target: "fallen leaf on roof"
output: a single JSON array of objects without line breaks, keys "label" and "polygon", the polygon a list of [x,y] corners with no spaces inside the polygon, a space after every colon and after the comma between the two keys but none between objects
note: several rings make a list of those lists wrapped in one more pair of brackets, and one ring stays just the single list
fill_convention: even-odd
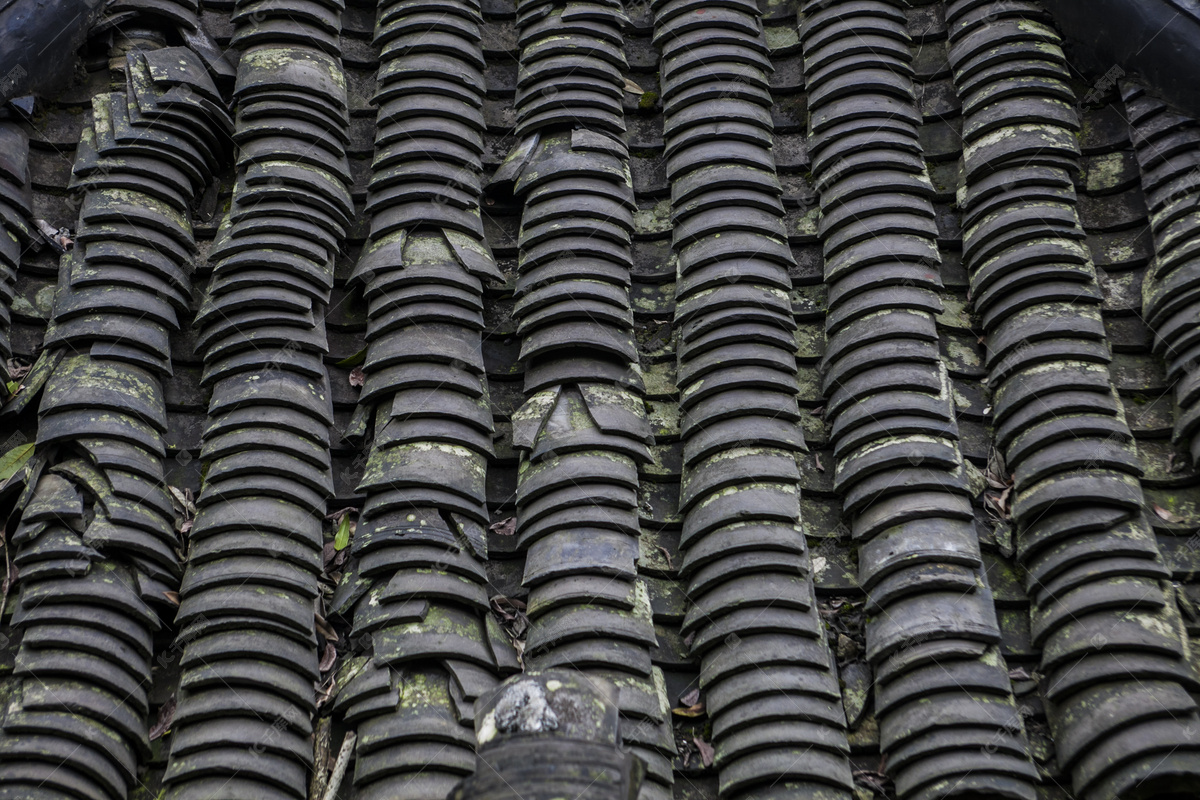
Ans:
[{"label": "fallen leaf on roof", "polygon": [[524,602],[501,595],[496,595],[489,600],[494,610],[501,618],[502,623],[507,623],[516,620],[522,612],[527,608]]},{"label": "fallen leaf on roof", "polygon": [[0,607],[6,605],[10,590],[19,578],[18,568],[9,559],[9,547],[5,538],[5,559],[7,563],[6,573],[3,581],[0,585]]},{"label": "fallen leaf on roof", "polygon": [[512,642],[517,658],[519,664],[523,671],[524,667],[524,660],[525,642],[520,639],[513,639]]},{"label": "fallen leaf on roof", "polygon": [[853,770],[853,775],[854,783],[868,787],[879,795],[888,796],[887,790],[889,781],[886,775],[881,772],[866,770]]},{"label": "fallen leaf on roof", "polygon": [[1153,507],[1154,512],[1163,520],[1174,524],[1185,522],[1184,518],[1156,504]]},{"label": "fallen leaf on roof", "polygon": [[860,652],[860,648],[857,642],[850,637],[842,633],[838,633],[836,641],[836,653],[839,660],[844,662],[857,656]]},{"label": "fallen leaf on roof", "polygon": [[156,740],[169,731],[173,720],[177,705],[177,698],[173,692],[159,710],[155,724],[150,728],[148,736],[150,741]]},{"label": "fallen leaf on roof", "polygon": [[510,517],[497,522],[489,526],[489,530],[501,536],[511,536],[515,534],[516,521],[515,517]]},{"label": "fallen leaf on roof", "polygon": [[497,595],[492,598],[492,602],[499,607],[509,607],[516,610],[523,611],[527,608],[526,604],[522,601],[502,595]]},{"label": "fallen leaf on roof", "polygon": [[163,594],[166,599],[171,603],[176,606],[180,606],[180,596],[178,592],[174,591],[164,591]]},{"label": "fallen leaf on roof", "polygon": [[706,768],[712,766],[715,756],[715,748],[699,736],[693,736],[693,742],[699,751],[703,763]]},{"label": "fallen leaf on roof", "polygon": [[337,633],[322,615],[318,614],[315,616],[317,632],[329,640],[335,642],[340,640]]},{"label": "fallen leaf on roof", "polygon": [[349,368],[357,366],[364,362],[367,351],[365,347],[363,349],[352,355],[346,358],[336,362],[336,366],[342,368]]},{"label": "fallen leaf on roof", "polygon": [[207,222],[213,219],[216,213],[219,199],[220,181],[218,178],[214,178],[201,197],[198,205],[197,216],[203,221]]},{"label": "fallen leaf on roof", "polygon": [[990,487],[997,490],[1004,490],[1008,485],[998,480],[989,473],[985,473],[985,479]]},{"label": "fallen leaf on roof", "polygon": [[687,706],[694,705],[699,702],[700,696],[700,689],[697,687],[686,692],[680,696],[679,701],[682,705]]},{"label": "fallen leaf on roof", "polygon": [[319,671],[323,673],[329,671],[334,665],[337,659],[337,652],[332,642],[327,642],[326,646],[319,664]]},{"label": "fallen leaf on roof", "polygon": [[1006,520],[1010,518],[1010,512],[1009,501],[1012,489],[1010,486],[997,494],[989,492],[984,494],[985,505],[994,511],[1002,520]]},{"label": "fallen leaf on roof", "polygon": [[31,365],[19,359],[13,358],[7,361],[8,372],[11,379],[18,381],[26,376],[31,370]]},{"label": "fallen leaf on roof", "polygon": [[851,660],[841,665],[839,670],[842,686],[842,696],[846,719],[852,730],[859,728],[864,719],[871,695],[872,683],[872,669],[866,662],[861,660]]},{"label": "fallen leaf on roof", "polygon": [[509,637],[517,651],[518,659],[522,656],[524,649],[524,642],[529,626],[529,620],[525,613],[526,604],[521,601],[501,595],[495,595],[490,602],[494,613],[498,618],[503,629]]},{"label": "fallen leaf on roof", "polygon": [[340,519],[334,539],[334,546],[335,550],[340,551],[348,547],[354,527],[354,523],[350,518],[350,514],[344,514]]},{"label": "fallen leaf on roof", "polygon": [[173,499],[178,507],[184,514],[186,518],[194,517],[196,509],[192,495],[190,490],[168,485],[168,489]]},{"label": "fallen leaf on roof", "polygon": [[687,707],[678,707],[672,709],[672,713],[677,716],[689,718],[693,718],[703,716],[706,712],[705,703],[701,702]]},{"label": "fallen leaf on roof", "polygon": [[624,82],[624,88],[626,92],[637,94],[644,94],[644,90],[637,84],[630,79],[626,78]]},{"label": "fallen leaf on roof", "polygon": [[43,237],[57,249],[61,253],[65,253],[73,244],[69,229],[65,228],[56,228],[45,220],[40,218],[35,220],[35,223]]},{"label": "fallen leaf on roof", "polygon": [[14,447],[0,456],[0,482],[6,481],[25,466],[34,453],[36,446],[34,442],[29,442]]},{"label": "fallen leaf on roof", "polygon": [[361,367],[355,367],[350,373],[348,378],[350,386],[361,387],[365,384],[365,374]]},{"label": "fallen leaf on roof", "polygon": [[319,709],[321,707],[335,696],[337,684],[336,677],[336,673],[330,675],[326,681],[321,687],[317,695],[316,704]]}]

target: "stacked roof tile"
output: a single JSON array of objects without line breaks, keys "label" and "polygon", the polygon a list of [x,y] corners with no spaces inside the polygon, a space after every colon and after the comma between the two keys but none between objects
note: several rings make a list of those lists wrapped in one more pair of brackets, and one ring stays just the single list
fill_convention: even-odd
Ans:
[{"label": "stacked roof tile", "polygon": [[381,48],[375,143],[367,194],[370,236],[354,269],[368,307],[363,388],[355,417],[355,434],[370,433],[370,447],[359,491],[366,494],[349,562],[331,610],[352,620],[351,635],[366,644],[364,655],[342,667],[346,681],[334,710],[358,731],[353,781],[360,798],[444,797],[475,766],[474,701],[491,695],[500,678],[519,669],[515,651],[488,610],[485,477],[494,432],[481,349],[484,281],[501,278],[484,238],[480,211],[483,69],[477,3],[403,0],[380,5],[373,42]]},{"label": "stacked roof tile", "polygon": [[10,339],[11,309],[22,250],[37,242],[37,232],[32,229],[32,193],[28,163],[29,140],[27,134],[14,122],[0,121],[0,151],[3,155],[0,164],[0,275],[0,358],[4,363],[0,372],[7,381],[9,377],[8,361],[13,355]]},{"label": "stacked roof tile", "polygon": [[669,798],[675,749],[663,676],[650,657],[656,641],[647,586],[638,579],[638,466],[649,461],[651,433],[644,409],[629,290],[634,203],[627,148],[619,136],[626,129],[621,101],[624,93],[623,11],[619,2],[556,3],[533,0],[517,6],[519,58],[515,91],[517,142],[492,182],[495,193],[510,191],[522,207],[518,244],[520,252],[513,311],[524,370],[525,401],[512,416],[512,445],[521,455],[516,495],[516,536],[526,558],[522,583],[528,590],[529,630],[524,663],[538,669],[572,667],[611,681],[617,687],[623,745],[646,761],[648,777],[641,798]]},{"label": "stacked roof tile", "polygon": [[756,4],[736,3],[716,8],[704,3],[669,0],[655,4],[655,42],[661,47],[666,171],[671,189],[672,244],[678,259],[674,322],[679,330],[678,380],[683,451],[679,510],[683,517],[680,570],[690,603],[681,628],[700,664],[700,683],[711,719],[720,790],[724,797],[778,796],[848,797],[853,788],[841,700],[813,593],[811,567],[799,521],[796,455],[806,450],[796,399],[795,322],[791,309],[789,268],[795,264],[784,230],[781,186],[775,173],[766,44]]},{"label": "stacked roof tile", "polygon": [[196,315],[196,346],[205,361],[200,385],[211,390],[201,458],[207,462],[176,619],[182,644],[181,674],[166,783],[168,797],[305,797],[312,750],[308,744],[318,671],[315,606],[322,563],[322,519],[332,486],[329,446],[332,411],[323,354],[327,349],[323,314],[333,280],[333,262],[351,216],[346,155],[347,103],[345,81],[338,58],[338,4],[239,4],[233,16],[242,50],[234,84],[236,171],[232,200],[208,252],[213,274]]},{"label": "stacked roof tile", "polygon": [[911,43],[901,11],[889,3],[866,0],[827,7],[813,2],[801,28],[810,114],[810,141],[829,296],[823,377],[836,464],[834,480],[858,546],[859,580],[867,594],[866,652],[875,670],[881,747],[900,797],[929,798],[999,790],[1012,797],[1033,798],[1036,775],[997,646],[1000,633],[979,550],[947,370],[940,358],[935,316],[943,312],[933,195],[917,130],[921,119],[914,97]]},{"label": "stacked roof tile", "polygon": [[136,49],[115,60],[113,91],[96,94],[76,154],[71,185],[82,194],[74,249],[61,260],[57,295],[39,359],[12,407],[15,411],[39,398],[36,449],[24,468],[19,521],[8,540],[22,580],[11,624],[20,636],[10,706],[4,718],[0,780],[11,796],[125,798],[138,781],[138,765],[149,753],[147,716],[156,629],[182,574],[172,501],[163,480],[164,435],[167,428],[162,382],[172,374],[168,337],[191,307],[190,273],[197,248],[187,214],[193,198],[221,165],[221,134],[230,126],[224,103],[202,62],[187,48]]},{"label": "stacked roof tile", "polygon": [[1193,744],[1195,676],[1177,633],[1171,591],[1161,582],[1169,576],[1142,511],[1141,468],[1127,423],[1114,396],[1097,286],[1076,212],[1072,175],[1078,171],[1077,115],[1057,34],[1043,22],[1037,8],[956,2],[950,3],[951,59],[964,108],[964,260],[971,275],[974,303],[987,338],[988,380],[993,390],[995,439],[1013,475],[1018,554],[1027,572],[1033,645],[1042,651],[1043,691],[1060,767],[1079,798],[1108,798],[1167,791],[1186,782],[1197,768]]},{"label": "stacked roof tile", "polygon": [[1150,216],[1156,259],[1152,279],[1146,282],[1144,315],[1155,332],[1155,350],[1165,358],[1168,379],[1174,383],[1179,412],[1173,437],[1187,445],[1194,461],[1200,457],[1200,410],[1195,385],[1200,376],[1196,368],[1195,280],[1200,276],[1196,263],[1200,241],[1196,205],[1200,190],[1200,133],[1197,122],[1177,112],[1138,86],[1125,83],[1121,93],[1127,111]]},{"label": "stacked roof tile", "polygon": [[[1200,570],[1193,296],[1200,127],[1145,87],[1075,77],[1052,20],[1035,0],[786,0],[782,2],[483,0],[121,0],[83,54],[88,78],[0,122],[0,352],[16,357],[0,466],[33,453],[7,485],[12,667],[0,721],[0,798],[303,798],[340,780],[340,797],[434,799],[584,787],[592,774],[615,796],[641,780],[641,797],[1102,799],[1200,796],[1200,720],[1196,719]],[[598,697],[596,717],[561,715],[563,697]],[[568,670],[544,676],[495,689],[521,669]]]}]

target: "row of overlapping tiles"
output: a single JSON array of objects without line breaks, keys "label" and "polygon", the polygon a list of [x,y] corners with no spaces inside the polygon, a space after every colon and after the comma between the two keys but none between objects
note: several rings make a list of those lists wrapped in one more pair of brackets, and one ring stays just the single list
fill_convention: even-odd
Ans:
[{"label": "row of overlapping tiles", "polygon": [[[811,487],[813,491],[811,492],[812,498],[806,507],[806,511],[810,511],[815,509],[819,510],[822,504],[831,505],[836,508],[837,502],[836,495],[828,494],[823,499],[820,484],[824,476],[817,471],[813,471],[804,475],[805,479],[813,484]],[[646,173],[640,173],[637,166],[640,162],[644,168],[646,162],[652,160],[644,155],[635,155],[634,160],[635,167],[634,171],[635,185],[636,186],[640,177],[643,186],[650,187],[654,186],[655,180],[645,181]],[[652,274],[654,269],[660,270],[659,274],[663,277],[668,277],[662,270],[662,263],[652,263],[652,259],[647,259],[642,263],[646,266],[651,267],[644,274],[651,278],[656,277]],[[821,515],[814,513],[809,513],[808,520],[809,530],[816,533],[823,533],[817,520],[821,519]],[[959,369],[954,371],[960,374],[969,373],[979,374],[976,366],[966,363],[962,363],[967,360],[965,359],[957,365]],[[929,155],[931,150],[936,151],[936,147],[937,141],[935,137],[929,136],[924,137],[924,142],[927,146],[925,154]],[[976,459],[986,454],[981,449],[978,444],[974,444],[971,449],[963,448],[968,451],[968,455],[974,455]],[[815,393],[810,392],[809,396],[803,399],[810,400],[809,407],[813,407],[821,402]],[[1176,483],[1186,479],[1186,476],[1182,477],[1174,477],[1170,475],[1165,475],[1165,483]],[[501,245],[496,248],[498,252],[505,252],[503,245],[503,239],[494,235],[493,240],[494,244]],[[1123,223],[1121,219],[1117,219],[1115,223],[1109,223],[1105,222],[1113,227],[1118,228],[1122,227]],[[665,303],[658,306],[658,312],[657,316],[661,318],[664,309],[668,308]],[[953,241],[953,233],[939,237],[944,241]],[[795,227],[788,232],[794,232],[797,230],[802,230],[802,223],[798,222]],[[659,396],[668,401],[670,397],[669,392],[665,393],[661,393]],[[1116,198],[1110,198],[1111,204],[1119,208],[1119,204]],[[839,552],[837,545],[831,547],[829,551],[831,554]],[[653,190],[652,192],[643,194],[643,196],[653,200]],[[969,340],[969,335],[965,333],[960,338],[965,342]],[[636,272],[640,264],[635,256],[634,267]],[[831,515],[827,512],[824,516],[825,519],[835,518],[835,515]],[[347,346],[345,354],[352,352],[355,348]],[[794,219],[799,217],[799,214],[795,214],[795,218],[789,215],[789,224]],[[662,391],[658,388],[661,384],[657,387],[652,384],[651,391],[653,392],[657,390]],[[826,463],[830,464],[833,460],[826,455]],[[1105,234],[1102,233],[1100,237],[1094,237],[1102,241]],[[776,48],[786,53],[786,45],[782,48]],[[652,558],[648,557],[644,559],[647,562],[652,562]],[[663,471],[669,475],[670,471],[669,467]],[[817,319],[819,315],[815,314],[810,319]],[[926,127],[936,128],[938,123]],[[953,353],[951,353],[952,357],[951,361],[952,365],[955,364],[953,357]],[[785,201],[792,199],[785,194]],[[943,328],[943,336],[946,337],[947,333]],[[1093,207],[1103,205],[1097,202]],[[785,134],[785,137],[790,135],[795,137],[795,134]],[[785,148],[777,148],[778,153]],[[833,581],[829,581],[831,585],[837,585]],[[1012,602],[1011,594],[1007,602]],[[638,242],[635,242],[635,255]],[[660,178],[657,185],[662,186]],[[1131,370],[1129,371],[1135,375],[1139,374]],[[663,442],[669,445],[663,450],[668,450],[670,444]],[[651,556],[654,554],[648,552],[646,556]],[[949,151],[953,154],[953,145]],[[503,499],[503,496],[497,496],[497,499]],[[655,538],[655,542],[661,540],[660,538]],[[650,549],[643,547],[644,552]],[[651,226],[647,226],[649,230],[653,230]],[[652,467],[648,471],[652,471],[656,468]],[[1160,520],[1158,526],[1163,527]],[[797,235],[796,239],[803,241]],[[810,236],[809,241],[815,241]],[[664,358],[660,363],[666,363]],[[669,458],[663,460],[669,463]],[[1007,598],[1001,597],[1002,602]],[[648,201],[642,205],[649,205]],[[1136,257],[1129,260],[1136,261]],[[652,361],[652,359],[645,359],[645,361]],[[932,148],[927,145],[934,144]],[[648,318],[652,318],[652,315],[648,315]],[[811,280],[812,276],[810,274],[809,279]],[[1143,388],[1141,385],[1136,388]],[[801,243],[801,248],[805,247]],[[1121,379],[1120,374],[1117,379]],[[350,483],[349,478],[346,483]],[[500,104],[504,103],[501,99]],[[1019,604],[1020,600],[1015,601]],[[667,527],[669,532],[670,526]],[[782,26],[774,26],[778,28]],[[786,183],[786,175],[785,177],[785,185]],[[1099,214],[1094,215],[1099,217]],[[814,322],[814,325],[819,324]],[[679,561],[676,558],[676,563]],[[659,240],[661,244],[661,237]],[[668,537],[671,535],[668,533]],[[823,576],[817,576],[820,578]],[[786,126],[784,129],[787,130]]]}]

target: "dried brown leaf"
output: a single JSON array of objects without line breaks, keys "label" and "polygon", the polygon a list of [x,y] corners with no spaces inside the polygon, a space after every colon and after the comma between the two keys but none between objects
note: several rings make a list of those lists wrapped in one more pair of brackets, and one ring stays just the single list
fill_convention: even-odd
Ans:
[{"label": "dried brown leaf", "polygon": [[859,770],[854,770],[852,774],[855,783],[867,787],[879,795],[888,796],[887,790],[889,781],[886,775],[881,771]]},{"label": "dried brown leaf", "polygon": [[174,591],[164,591],[163,595],[169,602],[178,607],[180,604],[180,596],[178,592]]},{"label": "dried brown leaf", "polygon": [[[993,447],[989,452],[985,473],[991,478],[1005,485],[1012,482],[1011,481],[1005,460],[999,449]],[[989,409],[985,409],[986,414]]]},{"label": "dried brown leaf", "polygon": [[1163,520],[1174,524],[1182,523],[1186,520],[1179,515],[1172,512],[1156,504],[1153,507],[1154,512]]},{"label": "dried brown leaf", "polygon": [[512,643],[517,656],[518,662],[523,671],[524,668],[524,659],[523,659],[525,648],[525,641],[518,639],[512,641]]},{"label": "dried brown leaf", "polygon": [[511,536],[515,534],[516,521],[515,517],[510,517],[493,524],[488,529],[500,536]]},{"label": "dried brown leaf", "polygon": [[333,642],[327,642],[326,646],[321,658],[319,665],[319,670],[323,673],[332,669],[337,659],[337,652]]},{"label": "dried brown leaf", "polygon": [[703,763],[706,768],[712,766],[715,756],[715,748],[701,737],[697,735],[693,737],[693,741],[699,752]]},{"label": "dried brown leaf", "polygon": [[527,604],[522,601],[502,595],[495,595],[490,601],[496,609],[503,613],[509,613],[526,610]]},{"label": "dried brown leaf", "polygon": [[194,517],[196,510],[190,491],[173,486],[167,486],[169,491],[175,504],[184,515],[184,519]]},{"label": "dried brown leaf", "polygon": [[15,358],[7,360],[7,365],[10,379],[14,381],[19,381],[23,378],[30,372],[31,368],[30,364]]},{"label": "dried brown leaf", "polygon": [[322,706],[335,696],[336,682],[336,672],[332,672],[328,677],[324,684],[322,684],[317,696],[316,704],[319,709]]},{"label": "dried brown leaf", "polygon": [[177,705],[177,700],[176,696],[173,692],[160,708],[157,717],[155,724],[149,730],[149,740],[154,741],[166,734],[170,729],[175,713]]},{"label": "dried brown leaf", "polygon": [[657,548],[663,555],[666,561],[668,569],[674,569],[672,560],[670,552],[663,546],[659,545]]},{"label": "dried brown leaf", "polygon": [[814,454],[815,464],[817,470],[821,472],[825,472],[825,468],[819,454]]},{"label": "dried brown leaf", "polygon": [[513,599],[503,595],[495,595],[490,601],[494,612],[499,616],[501,622],[512,636],[517,636],[523,634],[527,621],[523,613],[527,605],[521,601]]},{"label": "dried brown leaf", "polygon": [[361,367],[355,367],[349,374],[349,384],[354,387],[362,387],[365,382],[365,374]]},{"label": "dried brown leaf", "polygon": [[626,78],[624,82],[624,87],[625,91],[634,94],[638,94],[640,95],[645,93],[641,87],[630,79]]},{"label": "dried brown leaf", "polygon": [[332,642],[338,642],[339,638],[337,633],[322,615],[316,614],[316,626],[317,632]]},{"label": "dried brown leaf", "polygon": [[698,687],[694,687],[680,696],[679,701],[683,706],[691,706],[697,704],[700,700],[700,691]]},{"label": "dried brown leaf", "polygon": [[996,478],[991,472],[986,472],[985,477],[986,481],[991,488],[999,491],[1007,488],[1007,484]]},{"label": "dried brown leaf", "polygon": [[1009,500],[1013,488],[1009,487],[1002,490],[999,494],[987,493],[984,496],[985,505],[995,512],[1001,519],[1006,520],[1010,518]]}]

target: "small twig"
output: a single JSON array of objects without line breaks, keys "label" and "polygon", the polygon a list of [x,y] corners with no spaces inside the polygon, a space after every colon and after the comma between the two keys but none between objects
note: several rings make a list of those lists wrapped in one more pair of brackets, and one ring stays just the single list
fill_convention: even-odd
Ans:
[{"label": "small twig", "polygon": [[308,796],[310,800],[321,800],[328,784],[329,772],[326,767],[328,766],[332,724],[332,717],[324,716],[319,721],[316,728],[314,739],[314,772],[312,785]]},{"label": "small twig", "polygon": [[322,800],[336,800],[340,786],[346,772],[357,734],[353,731],[348,731],[344,739],[329,780],[328,787]]},{"label": "small twig", "polygon": [[11,589],[12,564],[10,556],[9,546],[6,535],[6,529],[0,532],[0,539],[3,546],[5,563],[2,584],[0,584],[0,615],[2,615],[7,605],[7,598]]}]

